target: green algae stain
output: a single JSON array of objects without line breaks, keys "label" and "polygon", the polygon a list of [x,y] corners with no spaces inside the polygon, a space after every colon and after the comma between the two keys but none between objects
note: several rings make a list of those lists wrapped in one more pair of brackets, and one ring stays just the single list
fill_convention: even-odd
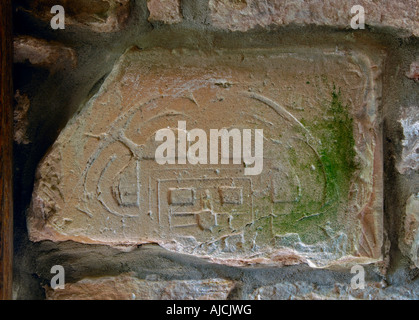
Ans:
[{"label": "green algae stain", "polygon": [[357,165],[355,159],[356,155],[355,146],[355,140],[353,134],[353,120],[349,114],[349,106],[342,104],[341,92],[334,87],[331,104],[326,113],[327,118],[317,125],[313,127],[313,131],[319,134],[321,141],[321,145],[319,149],[319,153],[321,157],[321,161],[325,170],[327,179],[327,194],[329,198],[343,195],[348,192],[349,184],[354,173],[357,169]]},{"label": "green algae stain", "polygon": [[[337,223],[339,213],[343,212],[348,204],[347,194],[348,194],[352,177],[357,169],[355,143],[353,132],[353,121],[349,111],[349,106],[343,103],[341,91],[334,86],[329,101],[324,105],[325,111],[324,115],[310,121],[302,119],[302,123],[318,141],[314,147],[319,155],[314,164],[317,169],[315,180],[320,184],[326,180],[323,199],[319,199],[312,195],[310,190],[303,190],[302,199],[293,206],[289,214],[281,216],[275,220],[274,225],[275,230],[278,234],[293,233],[298,233],[304,243],[314,243],[318,241],[327,240],[328,236],[324,232],[321,227],[329,221],[334,229],[342,227]],[[293,148],[289,152],[290,162],[298,172],[308,174],[310,163],[306,160],[300,161]]]}]

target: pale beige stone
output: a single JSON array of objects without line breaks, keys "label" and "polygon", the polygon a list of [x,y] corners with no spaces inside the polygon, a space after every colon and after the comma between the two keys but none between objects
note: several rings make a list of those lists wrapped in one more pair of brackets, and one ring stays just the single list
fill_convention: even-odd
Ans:
[{"label": "pale beige stone", "polygon": [[91,278],[81,280],[75,283],[66,284],[64,289],[53,289],[49,287],[45,287],[47,300],[225,300],[234,286],[234,282],[229,280],[217,279],[193,280],[176,280],[166,281],[162,280],[158,281],[143,280],[127,275],[113,277]]},{"label": "pale beige stone", "polygon": [[[370,263],[381,259],[382,235],[382,147],[377,100],[381,94],[379,78],[380,56],[368,57],[361,52],[323,47],[308,50],[295,48],[220,50],[209,53],[183,49],[173,50],[156,49],[143,51],[135,49],[128,50],[116,64],[99,91],[68,124],[38,168],[32,202],[27,221],[31,240],[73,241],[127,246],[145,243],[157,243],[166,249],[209,259],[215,262],[232,265],[270,264],[285,265],[304,263],[317,267],[355,263]],[[261,175],[245,176],[245,164],[194,165],[190,164],[160,165],[155,161],[155,133],[162,128],[178,128],[178,121],[186,121],[188,130],[199,127],[209,134],[209,129],[264,129],[264,166]],[[359,169],[348,170],[353,160]]]},{"label": "pale beige stone", "polygon": [[166,24],[172,24],[181,22],[183,18],[181,13],[180,6],[180,0],[147,0],[147,6],[150,13],[148,20],[151,22],[162,22]]},{"label": "pale beige stone", "polygon": [[406,205],[406,213],[404,219],[404,225],[402,237],[403,245],[401,245],[401,248],[417,267],[419,267],[419,193],[413,195],[408,198]]},{"label": "pale beige stone", "polygon": [[44,0],[32,0],[22,9],[31,12],[34,16],[47,22],[51,20],[54,15],[50,9],[55,5],[62,5],[65,11],[65,26],[77,26],[89,29],[96,32],[113,32],[121,30],[125,27],[130,11],[130,0]]},{"label": "pale beige stone", "polygon": [[418,81],[419,81],[419,58],[418,60],[411,63],[409,71],[406,74],[407,77],[413,80]]},{"label": "pale beige stone", "polygon": [[210,13],[213,23],[217,27],[234,31],[247,31],[256,27],[282,26],[294,24],[301,25],[320,25],[347,28],[351,27],[350,23],[355,14],[351,14],[351,8],[355,5],[362,5],[365,10],[365,24],[372,26],[391,27],[404,29],[415,36],[419,36],[419,22],[418,18],[419,10],[418,1],[414,0],[393,1],[387,0],[358,0],[354,1],[340,0],[308,0],[285,1],[277,0],[209,0]]},{"label": "pale beige stone", "polygon": [[27,62],[35,66],[46,68],[53,72],[68,68],[75,68],[77,64],[77,56],[75,50],[59,43],[46,41],[46,40],[34,38],[29,36],[20,36],[14,39],[14,63],[23,63]]},{"label": "pale beige stone", "polygon": [[253,300],[417,300],[419,297],[417,293],[414,289],[408,287],[398,286],[392,286],[386,287],[383,283],[375,282],[367,282],[364,289],[357,289],[351,288],[351,285],[341,283],[337,283],[333,285],[318,285],[307,282],[298,281],[292,282],[288,282],[279,283],[274,285],[261,287],[252,292],[247,298]]},{"label": "pale beige stone", "polygon": [[399,121],[401,125],[403,130],[404,138],[402,142],[403,146],[401,157],[397,164],[397,169],[401,174],[405,174],[412,170],[419,170],[419,106],[412,106],[401,110],[401,116]]}]

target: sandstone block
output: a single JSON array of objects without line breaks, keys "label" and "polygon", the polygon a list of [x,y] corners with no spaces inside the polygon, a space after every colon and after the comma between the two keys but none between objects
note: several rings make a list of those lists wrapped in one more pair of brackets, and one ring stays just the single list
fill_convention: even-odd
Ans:
[{"label": "sandstone block", "polygon": [[382,283],[374,282],[366,283],[365,289],[353,289],[349,284],[337,283],[333,285],[316,285],[309,283],[298,281],[294,283],[288,282],[279,283],[275,285],[257,288],[248,298],[254,300],[414,300],[418,299],[418,295],[408,287],[398,286],[390,286],[387,288],[382,285]]},{"label": "sandstone block", "polygon": [[225,300],[234,286],[234,281],[219,279],[195,280],[185,280],[159,281],[141,280],[129,275],[123,275],[115,277],[109,277],[86,279],[81,280],[75,283],[66,284],[64,289],[53,289],[46,286],[46,294],[47,300]]},{"label": "sandstone block", "polygon": [[413,80],[418,81],[419,81],[419,58],[418,60],[411,63],[409,71],[406,74],[407,77]]},{"label": "sandstone block", "polygon": [[419,107],[417,106],[413,106],[402,110],[401,118],[399,121],[402,127],[404,135],[403,146],[401,157],[397,165],[397,168],[400,173],[405,174],[410,170],[419,170]]},{"label": "sandstone block", "polygon": [[31,1],[25,1],[24,8],[36,17],[45,21],[50,21],[54,15],[50,10],[55,5],[62,5],[65,11],[65,25],[79,26],[97,32],[114,32],[123,29],[129,16],[130,8],[130,0],[39,0]]},{"label": "sandstone block", "polygon": [[67,68],[75,68],[77,64],[77,56],[75,50],[58,43],[48,41],[27,36],[21,36],[14,39],[14,63],[23,63],[28,62],[33,65],[39,67],[46,68],[53,72]]},{"label": "sandstone block", "polygon": [[419,268],[419,194],[414,194],[407,200],[406,207],[406,213],[404,219],[404,232],[403,232],[401,249],[406,255],[410,257],[413,263]]},{"label": "sandstone block", "polygon": [[180,6],[180,0],[147,0],[147,6],[149,10],[150,14],[148,20],[151,22],[162,22],[166,24],[172,24],[181,22],[183,18],[181,13]]},{"label": "sandstone block", "polygon": [[415,36],[419,36],[419,23],[418,18],[419,7],[416,0],[391,1],[384,0],[376,1],[371,0],[351,1],[341,0],[337,1],[309,0],[286,1],[276,0],[209,0],[210,15],[214,26],[233,31],[247,31],[256,27],[282,26],[291,24],[329,26],[345,28],[350,28],[351,19],[356,15],[350,13],[353,5],[362,5],[365,10],[365,24],[373,26],[384,26],[405,29]]},{"label": "sandstone block", "polygon": [[[305,263],[318,267],[349,263],[370,263],[381,259],[382,231],[382,147],[377,100],[381,93],[379,78],[380,56],[369,57],[353,50],[340,51],[335,48],[300,48],[220,50],[210,53],[184,49],[172,50],[157,49],[141,51],[133,48],[125,53],[117,63],[99,91],[69,123],[39,166],[28,222],[30,237],[33,241],[51,240],[58,241],[69,240],[118,246],[157,243],[166,249],[209,259],[214,262],[232,265],[270,264],[275,265]],[[244,151],[253,149],[257,130],[263,130],[263,169],[259,175],[246,175],[249,165],[242,161],[213,164],[182,162],[179,155],[172,159],[176,163],[160,165],[155,156],[160,143],[155,139],[161,128],[174,133],[178,151],[183,140],[195,127],[208,133],[213,129],[236,129],[240,133],[250,129],[253,146],[243,146]],[[234,150],[231,142],[228,149],[231,155]],[[179,130],[179,123],[186,123],[186,127]]]}]

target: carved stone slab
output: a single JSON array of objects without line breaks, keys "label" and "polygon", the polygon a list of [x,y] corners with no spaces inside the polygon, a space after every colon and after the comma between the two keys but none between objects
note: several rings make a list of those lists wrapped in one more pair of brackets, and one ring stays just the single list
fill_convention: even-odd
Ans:
[{"label": "carved stone slab", "polygon": [[[304,262],[316,267],[348,263],[368,263],[381,259],[382,231],[382,147],[378,113],[380,60],[352,50],[341,51],[336,48],[217,50],[211,53],[181,49],[174,50],[158,49],[142,51],[134,48],[127,51],[116,64],[99,91],[68,124],[39,166],[28,222],[32,241],[50,240],[57,241],[69,240],[118,246],[155,243],[173,251],[208,258],[215,262],[233,265],[266,264],[286,265]],[[245,175],[245,162],[224,164],[158,164],[155,158],[157,130],[171,128],[181,144],[179,125],[183,120],[186,124],[186,132],[198,127],[209,135],[211,129],[263,130],[263,169],[260,175]]]}]

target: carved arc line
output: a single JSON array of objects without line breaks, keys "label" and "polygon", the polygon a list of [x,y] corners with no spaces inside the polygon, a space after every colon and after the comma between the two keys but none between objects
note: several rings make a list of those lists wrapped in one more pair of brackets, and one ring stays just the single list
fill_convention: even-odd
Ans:
[{"label": "carved arc line", "polygon": [[297,119],[288,111],[283,107],[274,101],[266,97],[259,94],[255,93],[244,92],[244,94],[251,98],[259,101],[265,104],[270,107],[275,111],[282,117],[291,122],[293,122],[303,129],[305,131],[312,137],[312,136],[309,130]]}]

